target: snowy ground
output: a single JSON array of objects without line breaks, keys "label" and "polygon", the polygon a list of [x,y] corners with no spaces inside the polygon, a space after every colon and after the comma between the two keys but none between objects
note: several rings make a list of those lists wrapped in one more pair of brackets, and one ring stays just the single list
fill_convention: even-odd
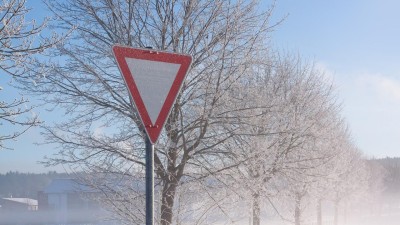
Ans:
[{"label": "snowy ground", "polygon": [[400,225],[400,213],[396,213],[398,214],[383,214],[379,216],[367,216],[364,218],[356,220],[350,221],[349,220],[350,223],[343,225]]},{"label": "snowy ground", "polygon": [[[398,214],[383,214],[379,216],[371,216],[367,215],[363,217],[349,219],[348,221],[339,221],[338,225],[400,225],[400,213],[396,213]],[[262,221],[261,225],[293,225],[293,223],[278,221],[269,221],[263,220],[265,221]],[[334,225],[333,221],[323,221],[322,225]],[[315,222],[304,222],[300,225],[317,225],[317,223]],[[242,225],[247,225],[252,223],[246,223]]]}]

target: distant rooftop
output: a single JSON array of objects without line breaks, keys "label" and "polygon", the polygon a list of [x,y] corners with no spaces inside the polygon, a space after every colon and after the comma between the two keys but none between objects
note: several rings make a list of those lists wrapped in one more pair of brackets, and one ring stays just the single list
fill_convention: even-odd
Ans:
[{"label": "distant rooftop", "polygon": [[10,201],[24,204],[32,206],[36,206],[38,205],[38,201],[34,199],[26,198],[3,198],[3,200],[7,200]]}]

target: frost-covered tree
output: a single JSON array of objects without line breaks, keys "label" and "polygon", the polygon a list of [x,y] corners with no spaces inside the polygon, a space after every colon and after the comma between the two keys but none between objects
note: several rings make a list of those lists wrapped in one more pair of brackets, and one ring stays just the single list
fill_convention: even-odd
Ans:
[{"label": "frost-covered tree", "polygon": [[[254,67],[252,77],[241,83],[233,90],[243,90],[235,92],[235,98],[241,99],[243,104],[252,109],[256,116],[242,117],[242,129],[246,131],[246,135],[242,135],[237,141],[236,155],[243,159],[239,167],[226,180],[234,178],[238,181],[239,185],[235,186],[239,192],[250,200],[245,204],[252,209],[252,221],[254,225],[261,224],[262,208],[272,203],[274,208],[279,211],[275,203],[287,199],[287,206],[293,217],[280,215],[285,219],[292,221],[296,224],[300,224],[304,206],[308,206],[325,196],[332,194],[331,183],[333,177],[338,176],[334,172],[340,162],[340,146],[345,146],[349,141],[349,134],[343,121],[339,114],[340,107],[337,103],[331,84],[323,75],[323,71],[318,71],[311,65],[307,65],[301,62],[298,57],[278,57],[269,57],[268,63]],[[257,109],[254,105],[265,106]]]},{"label": "frost-covered tree", "polygon": [[[7,147],[6,141],[10,140],[14,140],[21,135],[27,131],[31,127],[39,124],[40,122],[37,115],[32,112],[32,106],[27,106],[28,100],[23,97],[19,99],[16,98],[10,102],[4,100],[0,100],[0,126],[2,130],[0,134],[0,150],[7,149],[12,149],[11,147]],[[20,130],[10,133],[9,131],[13,129],[19,129]],[[4,90],[0,89],[0,93],[3,94]],[[23,128],[19,128],[20,125]]]},{"label": "frost-covered tree", "polygon": [[344,147],[349,144],[351,135],[346,123],[345,123],[343,119],[338,118],[337,125],[334,130],[332,130],[328,139],[326,139],[327,144],[323,147],[328,151],[329,151],[332,157],[323,166],[319,168],[320,179],[316,180],[313,185],[313,189],[314,189],[312,197],[315,203],[316,207],[316,215],[317,225],[321,225],[324,218],[323,215],[323,209],[322,207],[323,203],[331,201],[333,193],[332,185],[336,180],[338,178],[337,169],[342,162],[340,157],[343,153],[342,151],[348,150]]},{"label": "frost-covered tree", "polygon": [[[298,57],[276,57],[272,66],[265,72],[270,73],[263,78],[264,82],[259,78],[255,81],[260,84],[260,89],[256,90],[253,99],[258,95],[259,104],[266,101],[270,104],[267,111],[263,112],[253,124],[251,128],[254,138],[248,142],[246,154],[253,155],[245,164],[246,170],[246,179],[250,181],[248,189],[252,191],[251,195],[253,200],[253,224],[260,224],[260,204],[263,198],[265,203],[273,186],[282,184],[269,183],[274,178],[278,183],[282,182],[282,178],[294,173],[296,178],[307,173],[321,161],[329,157],[325,152],[321,153],[310,147],[325,137],[322,131],[327,130],[328,124],[332,123],[336,106],[330,85],[324,82],[323,74],[310,65],[303,64]],[[263,88],[269,91],[263,92]],[[300,176],[298,170],[302,170]]]},{"label": "frost-covered tree", "polygon": [[29,72],[29,65],[35,60],[34,55],[54,46],[55,44],[59,43],[60,39],[57,35],[54,34],[48,38],[43,33],[47,25],[47,20],[39,24],[34,20],[26,21],[25,17],[27,16],[31,9],[27,8],[25,0],[3,0],[0,6],[0,17],[2,22],[0,25],[0,44],[1,48],[0,53],[0,67],[2,71],[5,71],[13,76],[21,76]]},{"label": "frost-covered tree", "polygon": [[355,197],[365,195],[365,193],[368,188],[368,184],[369,172],[367,168],[366,161],[363,157],[359,149],[355,147],[353,143],[349,142],[342,146],[343,149],[340,155],[338,155],[338,160],[341,162],[337,164],[336,172],[336,177],[332,183],[332,197],[334,204],[334,224],[338,225],[339,209],[341,203],[346,200],[350,200]]},{"label": "frost-covered tree", "polygon": [[129,210],[134,201],[142,199],[142,193],[133,192],[130,186],[115,188],[109,180],[111,174],[124,178],[141,176],[144,164],[143,134],[137,112],[133,107],[111,52],[111,45],[118,44],[136,47],[151,46],[155,49],[189,54],[193,56],[193,63],[186,80],[168,119],[165,130],[156,146],[155,159],[155,166],[157,189],[160,194],[157,220],[162,224],[171,224],[173,220],[176,195],[179,186],[192,180],[199,180],[233,167],[238,163],[229,148],[229,142],[240,132],[241,120],[235,112],[249,113],[250,109],[237,108],[239,100],[233,98],[229,95],[232,87],[247,74],[246,72],[259,57],[265,53],[268,33],[271,29],[269,20],[272,8],[262,12],[257,1],[159,0],[101,0],[97,1],[81,0],[61,1],[49,1],[48,5],[58,19],[55,25],[59,29],[68,29],[76,27],[70,38],[53,52],[53,62],[41,65],[44,69],[49,70],[48,76],[37,77],[35,90],[27,85],[23,88],[44,97],[44,101],[55,107],[65,110],[65,114],[58,123],[47,127],[47,142],[59,143],[60,153],[46,162],[50,165],[59,164],[69,165],[74,169],[84,170],[96,178],[92,180],[95,187],[103,190],[106,196],[105,201],[131,224],[140,224],[143,219],[142,213]]},{"label": "frost-covered tree", "polygon": [[[42,34],[47,25],[46,21],[40,24],[36,24],[35,20],[27,21],[25,19],[30,10],[26,6],[26,0],[3,0],[0,4],[0,16],[1,20],[0,29],[0,72],[10,75],[14,78],[22,76],[29,77],[28,74],[30,69],[29,66],[35,61],[34,56],[38,53],[42,52],[46,49],[50,48],[62,40],[55,35],[49,38],[45,38]],[[3,144],[7,140],[14,140],[31,127],[37,125],[39,121],[38,117],[32,111],[32,106],[29,106],[27,98],[21,97],[15,97],[12,101],[0,100],[0,126],[2,127],[0,137],[0,149],[9,149]],[[0,87],[0,94],[5,95],[7,88]],[[15,132],[8,132],[5,130],[17,130],[20,125],[21,128]],[[14,128],[8,129],[4,129],[11,126]]]},{"label": "frost-covered tree", "polygon": [[333,142],[332,134],[337,130],[338,112],[338,105],[335,100],[335,97],[330,84],[324,79],[323,74],[313,68],[309,69],[300,67],[299,69],[295,70],[298,75],[294,82],[289,82],[294,86],[289,89],[293,91],[288,95],[287,105],[289,110],[284,114],[288,116],[288,123],[291,131],[290,140],[294,140],[292,144],[291,151],[285,155],[285,160],[278,178],[281,186],[282,194],[286,194],[293,203],[288,205],[292,207],[293,217],[292,221],[297,225],[301,223],[303,207],[308,204],[303,202],[311,197],[316,190],[316,184],[324,178],[326,170],[324,168],[332,159],[336,154],[331,151]]},{"label": "frost-covered tree", "polygon": [[[339,179],[336,169],[342,162],[339,160],[343,160],[340,156],[342,152],[341,146],[347,145],[349,141],[349,135],[343,127],[345,127],[344,121],[334,114],[325,118],[331,121],[330,126],[328,124],[322,129],[318,139],[313,140],[313,144],[308,146],[303,150],[312,154],[308,162],[302,162],[298,165],[300,169],[300,173],[297,172],[293,174],[289,181],[289,194],[294,200],[294,218],[295,224],[300,224],[304,221],[302,217],[305,212],[310,215],[310,220],[314,220],[314,215],[316,212],[317,224],[322,224],[322,200],[329,200],[329,196],[333,195],[332,185]],[[313,211],[315,206],[318,211]]]},{"label": "frost-covered tree", "polygon": [[[316,187],[315,183],[323,179],[322,169],[334,156],[334,134],[340,123],[338,116],[338,107],[330,83],[325,80],[322,71],[318,71],[311,65],[304,64],[298,57],[274,55],[270,54],[263,64],[255,64],[250,73],[253,74],[235,85],[231,95],[240,100],[241,104],[252,111],[241,118],[241,134],[236,138],[232,148],[240,165],[232,169],[228,175],[219,177],[225,183],[229,183],[228,187],[233,187],[236,191],[233,195],[239,194],[245,199],[243,205],[252,208],[252,221],[254,225],[260,224],[262,212],[276,194],[290,188],[286,193],[301,192],[302,198]],[[231,181],[236,180],[236,185]]]}]

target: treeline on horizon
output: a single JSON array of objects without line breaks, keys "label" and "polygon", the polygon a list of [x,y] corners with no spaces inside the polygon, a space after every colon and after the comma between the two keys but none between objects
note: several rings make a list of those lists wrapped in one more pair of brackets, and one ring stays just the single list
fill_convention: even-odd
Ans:
[{"label": "treeline on horizon", "polygon": [[71,176],[66,173],[58,173],[53,171],[46,173],[24,173],[16,171],[10,171],[4,174],[0,172],[0,198],[11,198],[9,197],[17,198],[30,198],[37,199],[37,195],[39,191],[43,191],[46,186],[49,185],[52,180],[58,178],[66,178]]},{"label": "treeline on horizon", "polygon": [[383,193],[390,194],[397,193],[395,194],[400,194],[400,157],[388,157],[384,158],[374,159],[369,160],[372,161],[376,162],[381,165],[384,169],[384,173],[383,177],[384,188]]},{"label": "treeline on horizon", "polygon": [[[36,199],[39,191],[43,191],[46,186],[49,185],[52,180],[58,178],[68,178],[72,176],[66,173],[60,173],[53,171],[45,173],[24,173],[16,171],[10,171],[6,173],[0,173],[0,197],[4,198],[9,197],[22,198],[31,198]],[[385,158],[378,158],[370,159],[369,161],[378,163],[385,169],[384,180],[384,188],[383,192],[390,194],[396,193],[400,193],[400,157],[387,157]]]}]

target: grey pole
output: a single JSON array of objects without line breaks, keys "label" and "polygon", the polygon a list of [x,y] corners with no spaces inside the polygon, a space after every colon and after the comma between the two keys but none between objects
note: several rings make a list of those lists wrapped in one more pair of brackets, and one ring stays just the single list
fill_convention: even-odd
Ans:
[{"label": "grey pole", "polygon": [[154,199],[154,146],[151,142],[148,136],[146,135],[145,145],[146,149],[146,225],[153,225],[153,221],[154,205],[153,207]]}]

